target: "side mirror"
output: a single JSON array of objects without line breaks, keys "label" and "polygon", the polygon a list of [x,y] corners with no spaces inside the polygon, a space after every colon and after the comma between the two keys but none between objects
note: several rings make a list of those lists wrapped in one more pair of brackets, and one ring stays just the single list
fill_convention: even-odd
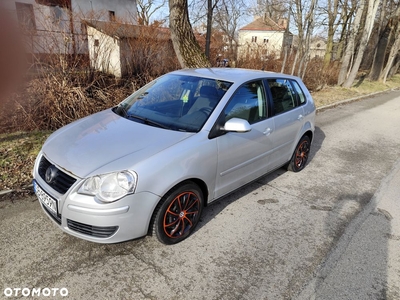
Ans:
[{"label": "side mirror", "polygon": [[226,132],[237,132],[242,133],[251,131],[252,128],[251,127],[248,121],[240,118],[232,118],[226,122],[222,130]]}]

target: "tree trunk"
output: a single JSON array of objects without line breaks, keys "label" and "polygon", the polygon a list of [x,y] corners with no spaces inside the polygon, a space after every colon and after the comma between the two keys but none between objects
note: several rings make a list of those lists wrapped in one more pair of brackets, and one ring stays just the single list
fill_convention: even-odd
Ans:
[{"label": "tree trunk", "polygon": [[[349,41],[346,48],[338,78],[338,84],[348,88],[352,85],[356,77],[371,33],[379,1],[375,0],[363,0],[358,8],[352,30],[351,29]],[[362,29],[361,39],[354,63],[350,68],[350,61],[354,54],[355,44],[355,40],[360,28],[363,21],[364,21],[364,25]],[[366,6],[366,1],[368,1],[368,6]]]},{"label": "tree trunk", "polygon": [[394,61],[394,63],[388,74],[387,79],[389,79],[397,73],[400,67],[400,55],[397,55],[397,57]]},{"label": "tree trunk", "polygon": [[399,51],[400,51],[400,22],[399,24],[398,22],[397,27],[395,34],[395,41],[392,47],[391,48],[388,60],[384,69],[381,75],[382,81],[385,83],[387,79],[389,73],[394,64],[394,63]]},{"label": "tree trunk", "polygon": [[341,22],[342,24],[341,28],[342,27],[338,44],[336,51],[335,58],[338,60],[342,60],[344,53],[345,49],[351,26],[352,26],[352,20],[351,16],[354,12],[355,9],[351,9],[350,13],[347,11],[347,7],[345,7],[346,11],[342,12]]},{"label": "tree trunk", "polygon": [[189,20],[187,0],[170,0],[169,2],[170,18],[170,26],[172,43],[179,62],[182,68],[191,68],[210,67],[210,64],[196,40]]},{"label": "tree trunk", "polygon": [[390,20],[392,23],[390,34],[388,40],[391,40],[394,36],[394,43],[391,48],[388,60],[384,69],[380,74],[379,79],[385,82],[388,77],[390,77],[389,74],[393,66],[395,65],[396,57],[398,57],[398,53],[400,46],[400,35],[399,37],[400,31],[400,5],[399,5],[396,10],[393,17]]},{"label": "tree trunk", "polygon": [[343,87],[347,88],[351,87],[357,75],[366,48],[372,31],[373,25],[379,2],[378,0],[369,0],[368,3],[366,18],[360,44],[358,48],[357,55],[348,77],[343,84]]},{"label": "tree trunk", "polygon": [[363,0],[362,0],[359,7],[358,7],[352,29],[350,31],[350,35],[343,55],[341,67],[339,72],[338,81],[338,85],[342,85],[345,81],[347,77],[348,73],[348,71],[350,68],[350,63],[352,58],[354,54],[355,42],[355,38],[358,31],[361,23],[361,19],[365,5],[365,1]]},{"label": "tree trunk", "polygon": [[212,29],[212,21],[213,11],[212,0],[207,0],[207,24],[206,37],[205,54],[208,60],[210,61],[210,44]]},{"label": "tree trunk", "polygon": [[299,69],[299,76],[302,80],[304,78],[306,71],[310,58],[310,53],[309,48],[310,50],[311,36],[312,36],[315,24],[314,20],[315,12],[315,8],[317,5],[317,0],[311,0],[309,11],[305,20],[306,22],[306,26],[305,45],[305,49],[301,63]]},{"label": "tree trunk", "polygon": [[339,2],[338,0],[334,0],[332,4],[332,0],[328,0],[328,32],[326,50],[324,57],[324,69],[327,69],[332,59],[332,54],[334,41],[334,37],[336,30],[335,22],[338,12],[338,8]]},{"label": "tree trunk", "polygon": [[382,34],[379,39],[375,53],[371,70],[369,75],[369,79],[373,81],[377,81],[379,78],[384,66],[387,46],[388,45],[391,28],[390,29],[391,20],[389,20]]},{"label": "tree trunk", "polygon": [[303,25],[303,14],[305,14],[301,0],[294,0],[295,11],[294,18],[297,27],[298,33],[298,47],[295,56],[291,72],[290,74],[294,76],[295,72],[299,58],[300,58],[300,60],[303,55],[304,51],[304,31],[305,29]]}]

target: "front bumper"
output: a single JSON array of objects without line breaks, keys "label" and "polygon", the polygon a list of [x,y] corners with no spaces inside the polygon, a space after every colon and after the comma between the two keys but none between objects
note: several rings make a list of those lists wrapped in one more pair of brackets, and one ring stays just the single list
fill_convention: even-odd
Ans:
[{"label": "front bumper", "polygon": [[152,214],[156,206],[160,199],[160,197],[149,192],[143,192],[128,195],[121,199],[112,203],[103,203],[90,196],[78,194],[72,189],[72,191],[60,196],[57,192],[48,187],[39,176],[34,182],[34,186],[38,185],[45,193],[57,202],[57,212],[55,213],[39,200],[42,208],[58,227],[67,233],[82,239],[98,243],[115,243],[129,240],[145,236],[148,232],[148,229]]}]

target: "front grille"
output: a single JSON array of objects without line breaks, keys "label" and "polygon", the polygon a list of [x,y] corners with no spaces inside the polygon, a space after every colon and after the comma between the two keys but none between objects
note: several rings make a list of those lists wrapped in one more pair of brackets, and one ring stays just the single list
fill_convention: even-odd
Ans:
[{"label": "front grille", "polygon": [[68,228],[74,231],[87,235],[95,237],[104,238],[110,237],[111,236],[117,231],[119,227],[117,226],[112,226],[102,227],[89,225],[81,223],[67,219],[67,222]]},{"label": "front grille", "polygon": [[38,171],[39,174],[42,179],[45,180],[48,185],[58,192],[62,194],[65,194],[71,186],[75,183],[76,179],[70,176],[54,166],[55,172],[54,176],[50,182],[46,181],[46,172],[52,165],[43,155],[42,157],[39,164]]},{"label": "front grille", "polygon": [[42,206],[46,212],[47,212],[50,217],[60,225],[61,225],[61,215],[57,214],[56,214],[48,209],[45,205],[42,205]]}]

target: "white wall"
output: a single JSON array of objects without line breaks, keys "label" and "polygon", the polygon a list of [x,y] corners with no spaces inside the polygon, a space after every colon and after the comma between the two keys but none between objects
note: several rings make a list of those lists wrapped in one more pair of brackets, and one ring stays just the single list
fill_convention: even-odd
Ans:
[{"label": "white wall", "polygon": [[[260,51],[262,48],[267,55],[272,55],[279,56],[282,49],[284,35],[284,31],[268,31],[246,30],[240,30],[239,33],[239,49],[238,47],[239,56],[243,56],[248,49],[249,51],[259,49]],[[257,37],[257,42],[252,42],[252,37]],[[268,42],[264,42],[264,38],[268,40]]]},{"label": "white wall", "polygon": [[103,72],[115,75],[117,77],[121,77],[122,73],[120,59],[120,40],[109,36],[104,34],[92,27],[88,26],[88,40],[90,61],[91,67]]}]

